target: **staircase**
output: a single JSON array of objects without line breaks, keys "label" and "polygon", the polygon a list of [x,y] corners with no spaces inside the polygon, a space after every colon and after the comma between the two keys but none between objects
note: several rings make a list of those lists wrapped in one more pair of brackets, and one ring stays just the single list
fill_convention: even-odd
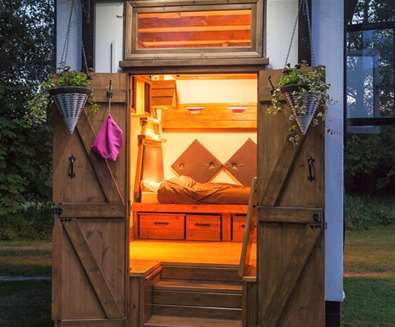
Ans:
[{"label": "staircase", "polygon": [[243,295],[241,282],[237,272],[237,267],[178,265],[164,264],[162,267],[159,278],[155,280],[152,286],[152,298],[151,315],[143,326],[147,327],[241,327],[242,323],[242,305]]}]

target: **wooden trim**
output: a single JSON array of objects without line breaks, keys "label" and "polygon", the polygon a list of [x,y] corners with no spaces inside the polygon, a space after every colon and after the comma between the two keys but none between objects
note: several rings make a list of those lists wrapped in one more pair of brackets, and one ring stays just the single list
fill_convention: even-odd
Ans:
[{"label": "wooden trim", "polygon": [[321,228],[312,228],[307,225],[305,231],[301,236],[299,240],[298,245],[294,250],[292,256],[283,276],[278,279],[278,283],[273,288],[272,298],[263,315],[263,325],[267,327],[276,327],[289,300],[305,267],[306,266],[317,243],[320,239],[322,231]]},{"label": "wooden trim", "polygon": [[[191,67],[199,67],[204,70],[211,66],[230,67],[235,66],[239,67],[248,66],[260,66],[259,68],[262,69],[262,66],[269,64],[269,60],[266,58],[252,57],[236,58],[234,54],[231,58],[188,58],[185,55],[183,59],[165,59],[159,60],[158,58],[154,59],[138,59],[124,60],[119,63],[122,68],[146,68],[144,69],[161,67],[165,71],[172,72],[171,67],[180,67],[182,72],[187,73],[191,72]],[[258,72],[258,67],[253,70],[253,71],[242,68],[236,71],[245,72]],[[219,70],[217,71],[221,72],[224,70]],[[193,72],[199,71],[201,70],[192,71]],[[227,70],[231,71],[233,70],[229,69]]]},{"label": "wooden trim", "polygon": [[174,6],[203,5],[210,5],[231,4],[241,4],[250,3],[255,4],[259,1],[255,0],[133,0],[133,7],[145,7],[168,6]]},{"label": "wooden trim", "polygon": [[63,230],[61,222],[57,217],[55,217],[53,230],[52,235],[53,244],[52,251],[52,308],[51,316],[53,321],[59,321],[63,315],[62,312],[62,269],[63,253],[62,249],[64,248],[63,237]]},{"label": "wooden trim", "polygon": [[59,217],[66,218],[70,218],[74,217],[83,218],[90,218],[94,217],[95,219],[100,218],[106,218],[104,219],[113,218],[125,218],[125,206],[119,204],[97,203],[66,203],[58,205],[64,210]]},{"label": "wooden trim", "polygon": [[125,319],[110,320],[104,319],[82,319],[80,320],[66,320],[58,321],[56,322],[58,327],[125,327]]},{"label": "wooden trim", "polygon": [[258,310],[259,310],[257,298],[258,294],[258,289],[256,279],[246,280],[244,278],[243,293],[243,312],[242,310],[243,315],[242,322],[244,327],[257,327]]},{"label": "wooden trim", "polygon": [[321,208],[289,207],[258,207],[259,215],[258,222],[271,223],[289,223],[308,224],[321,223],[322,221],[323,210]]},{"label": "wooden trim", "polygon": [[72,219],[62,222],[63,227],[77,256],[95,293],[100,303],[107,318],[112,319],[119,319],[123,318],[121,312],[116,303],[110,289],[96,260],[90,248],[88,243],[79,226],[77,220]]},{"label": "wooden trim", "polygon": [[221,213],[246,214],[248,210],[248,205],[228,204],[179,204],[141,203],[132,203],[132,212],[150,212],[173,213]]},{"label": "wooden trim", "polygon": [[95,138],[95,134],[87,116],[87,115],[84,111],[81,115],[80,120],[77,126],[77,131],[93,169],[94,169],[97,179],[101,187],[103,193],[107,202],[120,202],[124,205],[125,204],[124,199],[120,191],[114,176],[108,163],[106,160],[101,159],[95,154],[91,150],[91,146],[93,143]]},{"label": "wooden trim", "polygon": [[254,204],[256,196],[257,179],[255,178],[252,180],[249,197],[248,210],[246,220],[246,226],[244,230],[244,234],[240,259],[239,275],[242,277],[246,275],[247,268],[250,261],[251,253],[251,248],[252,242],[251,242],[253,235],[253,219],[255,211],[255,207]]}]

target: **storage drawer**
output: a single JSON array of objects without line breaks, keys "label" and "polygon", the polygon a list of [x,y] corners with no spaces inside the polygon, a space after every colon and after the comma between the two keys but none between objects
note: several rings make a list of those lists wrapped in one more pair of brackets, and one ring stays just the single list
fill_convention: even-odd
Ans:
[{"label": "storage drawer", "polygon": [[[242,242],[244,237],[244,233],[246,222],[246,215],[233,215],[232,218],[232,240],[236,242]],[[256,239],[256,226],[254,222],[254,232],[253,237],[255,241]]]},{"label": "storage drawer", "polygon": [[184,221],[185,223],[184,215],[180,214],[145,214],[139,214],[139,239],[161,239],[178,240],[182,240],[185,238],[184,231]]},{"label": "storage drawer", "polygon": [[218,215],[186,215],[186,240],[212,241],[221,241],[221,217]]}]

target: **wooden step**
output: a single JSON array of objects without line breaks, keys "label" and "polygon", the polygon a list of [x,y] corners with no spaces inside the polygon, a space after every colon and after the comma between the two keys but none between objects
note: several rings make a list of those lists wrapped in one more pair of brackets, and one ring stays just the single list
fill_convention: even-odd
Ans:
[{"label": "wooden step", "polygon": [[222,265],[209,265],[175,264],[162,264],[161,279],[164,280],[166,279],[189,280],[216,281],[235,282],[239,282],[242,280],[238,274],[238,266]]},{"label": "wooden step", "polygon": [[152,304],[152,315],[171,316],[191,317],[210,318],[221,319],[238,320],[242,320],[242,308],[213,307],[179,305]]},{"label": "wooden step", "polygon": [[144,325],[146,327],[241,327],[243,323],[239,320],[215,319],[204,318],[190,317],[168,316],[157,315],[153,315]]},{"label": "wooden step", "polygon": [[220,282],[210,282],[179,280],[163,280],[156,283],[153,288],[153,303],[156,304],[183,305],[192,306],[215,307],[240,308],[242,307],[242,286],[239,284],[232,284]]}]

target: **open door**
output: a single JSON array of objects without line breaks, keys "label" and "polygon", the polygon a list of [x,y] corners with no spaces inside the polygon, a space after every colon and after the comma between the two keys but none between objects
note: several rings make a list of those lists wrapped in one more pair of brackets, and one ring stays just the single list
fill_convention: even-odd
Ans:
[{"label": "open door", "polygon": [[[83,112],[73,135],[69,134],[58,112],[54,108],[53,171],[53,200],[59,208],[55,216],[55,223],[53,235],[53,284],[52,315],[56,326],[109,326],[124,326],[126,317],[126,284],[128,271],[127,248],[127,164],[128,80],[126,74],[94,74],[92,81],[96,101],[102,106],[96,114]],[[111,111],[112,115],[124,132],[124,143],[117,161],[109,163],[91,152],[91,146],[98,130],[107,114],[107,89],[111,79],[113,94]]]},{"label": "open door", "polygon": [[259,95],[260,106],[258,122],[259,129],[258,134],[258,243],[257,247],[258,257],[257,277],[258,283],[258,325],[264,327],[321,327],[325,326],[324,277],[324,219],[323,215],[324,197],[324,131],[323,124],[311,128],[306,136],[300,140],[299,145],[295,146],[288,140],[290,122],[287,113],[289,109],[284,104],[284,110],[276,115],[266,113],[266,109],[271,99],[271,89],[268,79],[270,75],[275,86],[278,81],[282,71],[266,70],[259,73],[259,85],[263,86]]}]

